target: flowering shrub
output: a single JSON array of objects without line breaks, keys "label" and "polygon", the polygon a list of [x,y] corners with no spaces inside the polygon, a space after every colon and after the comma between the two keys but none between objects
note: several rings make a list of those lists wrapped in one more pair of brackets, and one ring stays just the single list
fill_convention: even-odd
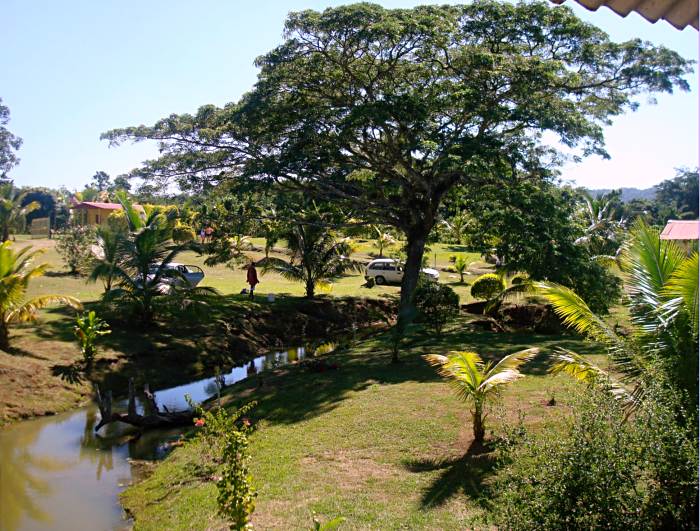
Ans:
[{"label": "flowering shrub", "polygon": [[247,529],[251,515],[254,510],[256,493],[252,485],[252,478],[249,472],[248,436],[254,429],[250,420],[246,415],[255,407],[256,403],[252,401],[238,409],[228,410],[218,406],[207,411],[198,405],[193,404],[189,396],[185,398],[198,415],[194,418],[194,425],[197,430],[190,444],[197,445],[201,460],[200,466],[205,475],[212,476],[221,465],[220,476],[217,480],[218,495],[217,500],[220,514],[229,520],[231,529]]},{"label": "flowering shrub", "polygon": [[226,436],[223,452],[223,459],[224,463],[221,477],[216,483],[218,491],[217,502],[220,514],[230,521],[230,529],[241,530],[249,527],[250,515],[254,512],[256,492],[252,484],[252,477],[249,471],[248,434],[250,423],[243,422],[242,429],[230,433]]}]

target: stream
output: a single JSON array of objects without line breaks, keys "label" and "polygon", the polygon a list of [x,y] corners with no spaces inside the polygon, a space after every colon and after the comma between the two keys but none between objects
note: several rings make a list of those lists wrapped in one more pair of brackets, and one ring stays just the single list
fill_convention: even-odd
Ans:
[{"label": "stream", "polygon": [[[139,479],[139,467],[131,461],[161,459],[169,452],[168,442],[177,439],[183,429],[147,431],[139,438],[134,438],[135,428],[119,423],[108,424],[96,434],[93,429],[100,417],[97,405],[92,405],[57,415],[20,422],[0,430],[0,531],[31,530],[113,530],[130,529],[131,525],[119,503],[119,492]],[[154,392],[159,407],[166,406],[170,411],[188,408],[185,398],[186,393],[197,403],[217,394],[216,378],[212,377]],[[228,386],[260,371],[295,362],[304,358],[305,348],[295,348],[258,357],[224,374]],[[126,401],[115,404],[115,410],[126,409]]]}]

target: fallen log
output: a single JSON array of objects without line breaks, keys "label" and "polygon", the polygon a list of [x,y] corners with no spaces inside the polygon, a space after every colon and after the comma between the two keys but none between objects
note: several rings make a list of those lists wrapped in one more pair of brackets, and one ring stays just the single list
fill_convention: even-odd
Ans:
[{"label": "fallen log", "polygon": [[191,426],[195,416],[195,412],[191,410],[171,412],[166,410],[160,412],[154,397],[146,385],[145,394],[148,402],[147,413],[142,415],[137,412],[133,379],[130,379],[127,413],[116,413],[112,411],[112,395],[111,390],[103,393],[98,385],[95,386],[96,397],[101,416],[99,423],[94,428],[95,432],[105,425],[115,422],[121,422],[144,429],[172,428],[176,427]]}]

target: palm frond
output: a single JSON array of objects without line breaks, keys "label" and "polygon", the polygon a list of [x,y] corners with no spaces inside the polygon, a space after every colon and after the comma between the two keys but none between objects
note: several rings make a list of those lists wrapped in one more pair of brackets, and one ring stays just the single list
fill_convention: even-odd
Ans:
[{"label": "palm frond", "polygon": [[624,403],[629,407],[633,407],[639,403],[639,392],[640,386],[636,386],[636,393],[630,391],[621,383],[616,380],[606,371],[591,362],[579,354],[567,349],[559,348],[554,356],[555,363],[549,369],[550,374],[566,374],[583,383],[602,386],[616,398]]},{"label": "palm frond", "polygon": [[620,340],[617,335],[602,319],[593,313],[585,302],[578,295],[568,288],[555,283],[547,282],[537,282],[536,286],[541,294],[554,307],[555,313],[564,319],[564,324],[575,329],[579,333],[586,335],[597,341],[605,342],[608,346],[619,345]]},{"label": "palm frond", "polygon": [[58,295],[44,295],[46,296],[37,297],[26,302],[21,306],[10,311],[5,316],[5,323],[14,323],[34,320],[39,310],[53,304],[63,304],[71,307],[77,310],[82,310],[83,306],[79,300],[73,297]]},{"label": "palm frond", "polygon": [[662,290],[662,295],[669,299],[663,306],[662,309],[667,319],[674,319],[678,312],[683,309],[689,317],[693,336],[697,337],[698,333],[698,277],[699,273],[698,266],[698,253],[694,252],[692,255],[682,262],[672,274],[668,281],[664,286]]}]

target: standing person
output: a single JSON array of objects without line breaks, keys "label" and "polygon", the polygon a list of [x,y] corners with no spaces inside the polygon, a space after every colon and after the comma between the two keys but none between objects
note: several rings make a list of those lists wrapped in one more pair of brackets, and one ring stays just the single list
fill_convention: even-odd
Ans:
[{"label": "standing person", "polygon": [[249,297],[252,300],[254,296],[254,291],[255,287],[259,282],[254,262],[251,261],[248,267],[247,272],[247,282],[250,286]]},{"label": "standing person", "polygon": [[212,241],[212,237],[214,230],[211,226],[207,226],[205,230],[205,237],[207,242],[211,242]]},{"label": "standing person", "polygon": [[200,235],[201,243],[204,244],[205,242],[205,237],[206,235],[204,227],[202,227],[200,231]]}]

